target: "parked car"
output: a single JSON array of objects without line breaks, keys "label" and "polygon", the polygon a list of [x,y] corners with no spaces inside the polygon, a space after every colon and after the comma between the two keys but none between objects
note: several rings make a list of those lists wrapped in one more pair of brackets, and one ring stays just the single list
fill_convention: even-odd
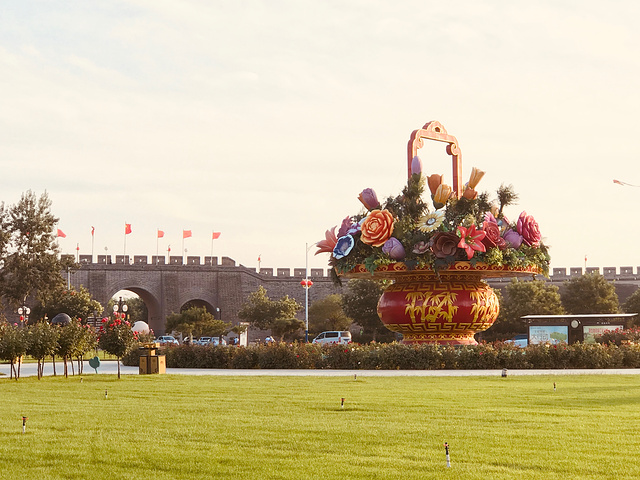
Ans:
[{"label": "parked car", "polygon": [[347,344],[352,342],[352,337],[350,331],[327,331],[321,333],[313,339],[312,343],[327,344]]},{"label": "parked car", "polygon": [[520,334],[518,335],[517,335],[513,338],[509,340],[506,340],[505,343],[511,343],[517,346],[522,348],[527,347],[528,343],[528,335],[526,334]]},{"label": "parked car", "polygon": [[170,336],[161,336],[157,338],[154,342],[158,343],[162,346],[169,345],[179,345],[179,344],[178,340],[174,338],[175,337],[168,335]]},{"label": "parked car", "polygon": [[194,341],[194,344],[205,346],[209,346],[226,345],[226,341],[223,339],[221,340],[217,337],[201,337],[196,341]]}]

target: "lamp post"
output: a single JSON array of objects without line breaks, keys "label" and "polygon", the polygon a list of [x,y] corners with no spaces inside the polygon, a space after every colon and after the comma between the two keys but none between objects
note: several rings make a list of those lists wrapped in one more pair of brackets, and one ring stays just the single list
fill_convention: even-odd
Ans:
[{"label": "lamp post", "polygon": [[128,307],[121,297],[119,297],[119,299],[118,303],[113,305],[113,311],[114,315],[119,316],[116,314],[121,314],[122,318],[124,318],[126,313],[128,309]]},{"label": "lamp post", "polygon": [[308,251],[316,244],[312,244],[310,247],[307,242],[305,245],[306,249],[305,256],[305,279],[300,282],[305,290],[305,343],[308,343],[309,322],[308,319],[308,307],[309,289],[314,283],[308,279]]},{"label": "lamp post", "polygon": [[215,309],[216,313],[216,317],[218,320],[222,320],[221,315],[221,311],[220,307],[216,307]]},{"label": "lamp post", "polygon": [[28,321],[30,312],[30,308],[28,307],[23,303],[23,305],[17,309],[17,312],[20,316],[20,327],[23,328],[24,326]]}]

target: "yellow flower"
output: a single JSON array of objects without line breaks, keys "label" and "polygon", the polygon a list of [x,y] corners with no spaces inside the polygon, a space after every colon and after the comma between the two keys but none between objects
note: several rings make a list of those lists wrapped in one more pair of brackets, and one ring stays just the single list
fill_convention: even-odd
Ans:
[{"label": "yellow flower", "polygon": [[485,172],[480,170],[473,166],[468,184],[468,187],[473,190],[484,176]]},{"label": "yellow flower", "polygon": [[433,196],[434,208],[438,209],[443,207],[451,196],[452,190],[449,186],[445,184],[440,184]]},{"label": "yellow flower", "polygon": [[420,218],[418,225],[418,228],[423,232],[427,233],[436,230],[442,223],[444,219],[444,213],[440,211],[435,211],[437,212],[427,214]]}]

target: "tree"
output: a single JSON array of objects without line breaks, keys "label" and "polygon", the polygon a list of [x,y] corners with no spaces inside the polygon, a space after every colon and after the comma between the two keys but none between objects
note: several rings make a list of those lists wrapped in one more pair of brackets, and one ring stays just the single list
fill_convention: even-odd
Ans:
[{"label": "tree", "polygon": [[44,294],[40,303],[34,308],[32,317],[39,318],[44,318],[45,316],[50,320],[60,313],[67,313],[70,317],[79,319],[85,322],[90,317],[101,314],[103,310],[102,304],[92,298],[88,290],[82,285],[78,291],[72,286],[68,291],[65,286]]},{"label": "tree", "polygon": [[344,313],[342,301],[342,296],[338,294],[334,294],[313,302],[309,309],[309,316],[310,330],[315,333],[319,333],[328,330],[346,330],[354,321]]},{"label": "tree", "polygon": [[493,326],[483,333],[482,338],[486,340],[501,340],[510,338],[517,334],[526,333],[526,327],[520,317],[533,314],[546,315],[564,314],[564,312],[558,287],[540,280],[524,281],[514,279],[505,287],[504,296],[500,300],[500,314]]},{"label": "tree", "polygon": [[[630,296],[629,296],[622,306],[623,312],[628,313],[640,313],[640,289],[638,289]],[[630,327],[634,324],[634,320],[631,320],[627,326]],[[635,322],[638,322],[638,317],[635,317]]]},{"label": "tree", "polygon": [[198,337],[202,336],[221,337],[230,331],[231,324],[217,319],[203,307],[191,307],[179,314],[173,313],[166,318],[165,328],[167,332],[176,331],[188,336],[194,336]]},{"label": "tree", "polygon": [[347,290],[343,295],[343,309],[346,315],[351,318],[367,332],[371,334],[374,341],[381,335],[388,335],[389,331],[382,323],[377,312],[377,305],[384,288],[383,284],[374,280],[364,279],[353,279],[348,282],[347,286]]},{"label": "tree", "polygon": [[10,371],[10,378],[18,379],[20,375],[20,359],[25,355],[27,346],[26,329],[17,327],[17,324],[11,325],[7,323],[0,323],[0,360],[9,361],[11,366]]},{"label": "tree", "polygon": [[290,298],[286,295],[278,300],[271,300],[267,295],[266,289],[261,286],[255,291],[250,294],[238,313],[239,318],[250,323],[255,327],[264,330],[270,330],[282,340],[286,334],[292,333],[301,328],[298,323],[291,321],[302,307],[298,302]]},{"label": "tree", "polygon": [[56,243],[55,228],[58,220],[51,212],[51,202],[46,192],[39,197],[29,190],[22,195],[20,202],[8,208],[2,207],[0,211],[0,269],[0,295],[6,298],[11,305],[15,307],[21,304],[32,295],[39,299],[65,283],[60,272],[67,267],[71,267],[74,263],[58,259],[58,248]]},{"label": "tree", "polygon": [[59,332],[57,327],[53,326],[45,321],[43,321],[29,326],[27,333],[27,346],[26,353],[36,359],[38,363],[37,370],[38,379],[42,378],[43,374],[45,358],[54,354],[58,344]]},{"label": "tree", "polygon": [[68,377],[68,372],[67,361],[71,360],[72,371],[73,369],[73,357],[76,357],[78,361],[78,373],[82,374],[82,361],[84,354],[96,348],[97,341],[95,331],[88,325],[84,324],[77,318],[72,318],[71,322],[67,325],[58,327],[60,334],[55,354],[63,358],[64,370],[65,377]]},{"label": "tree", "polygon": [[593,272],[572,279],[564,283],[561,293],[562,303],[566,311],[570,314],[618,313],[619,309],[619,302],[613,283],[608,282],[602,275],[597,272]]},{"label": "tree", "polygon": [[98,344],[101,349],[117,357],[118,375],[118,379],[120,379],[120,359],[132,348],[136,345],[138,341],[136,333],[132,331],[130,323],[124,319],[124,314],[114,314],[113,318],[104,318],[100,327]]}]

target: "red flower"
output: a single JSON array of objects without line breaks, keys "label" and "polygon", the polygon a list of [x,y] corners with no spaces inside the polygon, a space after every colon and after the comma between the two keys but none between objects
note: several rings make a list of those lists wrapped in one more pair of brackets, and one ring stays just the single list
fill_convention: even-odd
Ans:
[{"label": "red flower", "polygon": [[485,245],[481,242],[487,234],[483,231],[476,231],[475,225],[471,225],[468,229],[459,225],[458,230],[460,232],[461,238],[458,246],[466,251],[468,259],[472,258],[476,251],[486,252]]},{"label": "red flower", "polygon": [[483,230],[486,234],[482,241],[486,248],[493,248],[497,246],[500,238],[500,229],[497,222],[485,221],[483,223]]}]

